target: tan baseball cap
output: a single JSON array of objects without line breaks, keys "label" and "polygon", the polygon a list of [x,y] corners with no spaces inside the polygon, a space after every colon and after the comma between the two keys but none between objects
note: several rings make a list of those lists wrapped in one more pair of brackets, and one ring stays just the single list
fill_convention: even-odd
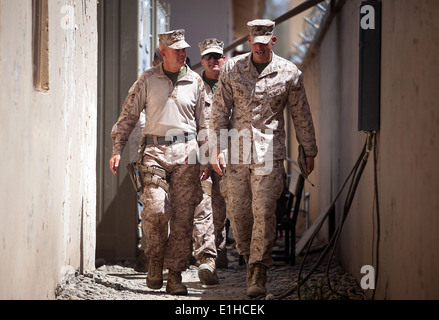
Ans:
[{"label": "tan baseball cap", "polygon": [[249,29],[251,41],[252,44],[257,43],[261,43],[265,44],[269,43],[269,42],[273,36],[273,32],[275,24],[276,23],[272,21],[267,19],[257,19],[249,22],[247,24],[248,29]]},{"label": "tan baseball cap", "polygon": [[219,40],[215,38],[210,38],[204,40],[198,44],[200,51],[201,56],[203,56],[209,53],[216,53],[223,54],[223,50],[224,42]]},{"label": "tan baseball cap", "polygon": [[185,30],[183,29],[177,29],[179,30],[175,30],[159,34],[158,33],[159,43],[173,49],[183,49],[191,47],[185,40]]}]

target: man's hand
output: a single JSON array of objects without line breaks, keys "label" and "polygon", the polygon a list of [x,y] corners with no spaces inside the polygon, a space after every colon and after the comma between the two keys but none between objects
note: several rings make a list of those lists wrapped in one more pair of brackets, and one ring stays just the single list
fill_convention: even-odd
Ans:
[{"label": "man's hand", "polygon": [[110,169],[115,176],[117,176],[118,172],[119,163],[120,163],[121,156],[117,154],[114,155],[113,154],[109,161]]},{"label": "man's hand", "polygon": [[201,181],[203,181],[207,179],[211,176],[211,170],[207,169],[209,170],[200,170],[200,177]]},{"label": "man's hand", "polygon": [[223,172],[221,168],[221,164],[225,169],[226,165],[225,159],[223,153],[221,153],[220,148],[217,148],[217,152],[212,154],[211,163],[213,168],[218,174],[222,176],[223,174]]}]

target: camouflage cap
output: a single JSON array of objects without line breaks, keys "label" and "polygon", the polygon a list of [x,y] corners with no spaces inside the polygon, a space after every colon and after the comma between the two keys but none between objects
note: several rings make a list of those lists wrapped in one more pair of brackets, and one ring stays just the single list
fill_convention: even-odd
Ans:
[{"label": "camouflage cap", "polygon": [[270,41],[273,36],[273,32],[275,24],[276,23],[272,21],[267,19],[257,19],[247,23],[247,26],[249,30],[250,34],[251,42],[252,44],[257,43],[261,43],[266,44]]},{"label": "camouflage cap", "polygon": [[223,54],[223,50],[224,42],[219,40],[215,38],[210,38],[204,40],[198,44],[200,51],[201,56],[204,56],[205,54],[212,53],[216,53]]},{"label": "camouflage cap", "polygon": [[159,39],[159,43],[173,49],[184,49],[190,47],[190,46],[185,40],[185,30],[183,29],[177,29],[179,30],[175,30],[159,34],[158,35]]}]

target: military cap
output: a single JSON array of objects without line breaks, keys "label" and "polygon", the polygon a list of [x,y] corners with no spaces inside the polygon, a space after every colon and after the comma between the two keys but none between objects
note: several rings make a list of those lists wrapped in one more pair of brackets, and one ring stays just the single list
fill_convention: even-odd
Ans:
[{"label": "military cap", "polygon": [[200,51],[201,56],[204,56],[205,54],[212,53],[216,53],[223,54],[223,50],[224,42],[219,40],[215,38],[210,38],[204,40],[198,44]]},{"label": "military cap", "polygon": [[175,30],[159,34],[158,35],[159,39],[159,43],[173,49],[184,49],[190,47],[190,46],[185,40],[185,30],[183,29],[177,29],[179,30]]},{"label": "military cap", "polygon": [[257,43],[261,43],[266,44],[270,41],[273,36],[273,32],[275,24],[276,23],[272,21],[267,19],[257,19],[247,23],[247,26],[249,30],[250,34],[251,42],[252,44]]}]

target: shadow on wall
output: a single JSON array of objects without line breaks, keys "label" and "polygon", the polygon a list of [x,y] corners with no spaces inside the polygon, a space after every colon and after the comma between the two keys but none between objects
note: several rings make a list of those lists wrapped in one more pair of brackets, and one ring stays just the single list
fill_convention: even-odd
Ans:
[{"label": "shadow on wall", "polygon": [[106,263],[115,263],[122,260],[136,260],[137,238],[137,196],[133,188],[130,179],[127,174],[118,188],[114,197],[98,222],[97,220],[96,241],[96,262],[100,259],[104,259]]}]

